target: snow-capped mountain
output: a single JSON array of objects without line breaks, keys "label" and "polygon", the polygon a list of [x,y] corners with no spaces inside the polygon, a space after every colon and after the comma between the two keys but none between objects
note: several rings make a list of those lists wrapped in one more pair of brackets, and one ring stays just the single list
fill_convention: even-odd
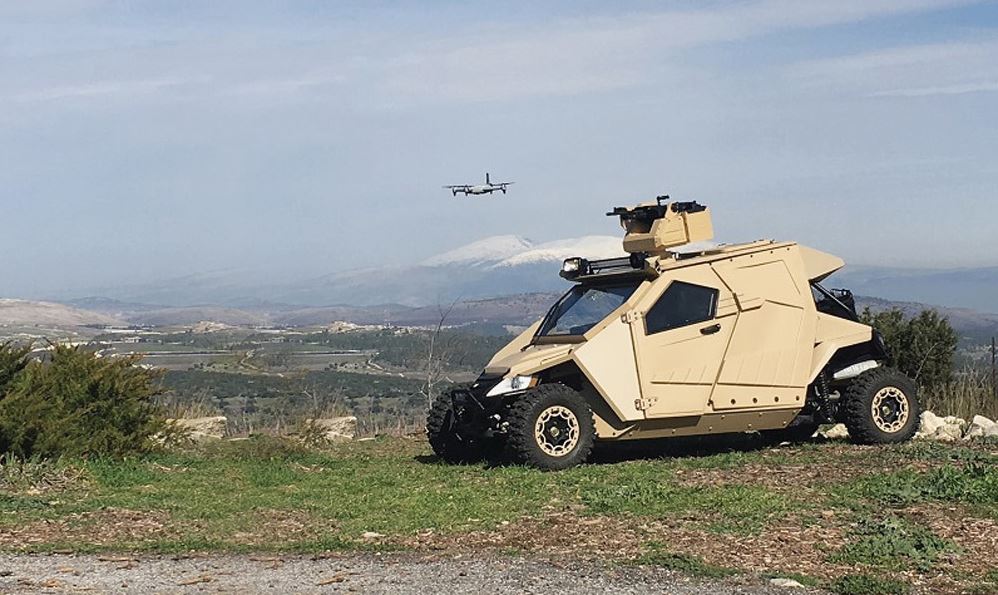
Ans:
[{"label": "snow-capped mountain", "polygon": [[560,262],[575,255],[590,258],[610,258],[624,255],[620,238],[609,236],[590,236],[539,243],[535,243],[528,239],[513,235],[502,235],[485,238],[423,260],[419,265],[425,267],[458,266],[479,266],[495,268],[517,266],[549,262]]},{"label": "snow-capped mountain", "polygon": [[[570,285],[558,275],[562,260],[575,256],[597,259],[623,256],[621,238],[612,236],[590,236],[537,243],[512,234],[485,238],[409,265],[341,271],[294,282],[282,282],[246,271],[225,271],[196,274],[150,283],[77,291],[46,298],[75,306],[112,314],[197,306],[217,306],[252,310],[289,311],[310,307],[395,305],[434,308],[440,304],[522,294],[564,292]],[[829,286],[850,288],[858,295],[874,295],[898,301],[920,302],[995,312],[998,301],[998,267],[952,270],[914,270],[852,266],[832,277]],[[683,251],[697,251],[713,247],[708,243],[686,245]],[[16,303],[0,303],[12,311]],[[199,312],[190,316],[205,316]]]},{"label": "snow-capped mountain", "polygon": [[560,263],[567,258],[578,256],[594,259],[610,258],[624,256],[621,239],[613,236],[587,236],[579,238],[553,241],[539,244],[505,258],[494,265],[495,268],[504,267],[512,267],[524,265],[551,262]]},{"label": "snow-capped mountain", "polygon": [[359,269],[337,272],[294,282],[268,282],[266,277],[254,278],[241,273],[194,275],[180,279],[88,292],[82,295],[97,296],[139,304],[155,304],[166,307],[213,306],[241,307],[282,304],[288,307],[310,306],[399,304],[413,307],[523,293],[563,291],[569,286],[558,274],[562,261],[568,257],[607,258],[623,255],[620,237],[590,236],[537,243],[515,235],[500,235],[485,238],[425,259],[413,265]]},{"label": "snow-capped mountain", "polygon": [[431,257],[424,260],[419,265],[424,266],[476,265],[497,263],[531,250],[534,246],[533,242],[525,238],[513,235],[502,235],[489,237]]},{"label": "snow-capped mountain", "polygon": [[417,306],[522,293],[562,291],[569,285],[558,274],[562,261],[568,257],[606,258],[624,255],[620,238],[608,236],[593,236],[537,243],[512,234],[485,238],[425,259],[415,266],[349,271],[323,276],[291,287],[270,299],[284,303],[318,305],[339,304],[368,305],[390,303]]}]

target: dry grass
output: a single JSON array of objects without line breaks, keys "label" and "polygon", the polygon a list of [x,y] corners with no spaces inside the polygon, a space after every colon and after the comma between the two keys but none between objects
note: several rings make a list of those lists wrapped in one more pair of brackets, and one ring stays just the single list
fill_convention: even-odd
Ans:
[{"label": "dry grass", "polygon": [[969,367],[956,374],[954,380],[939,387],[923,389],[922,400],[924,409],[932,411],[939,415],[953,415],[968,420],[975,415],[982,415],[993,420],[998,419],[998,401],[991,383],[990,373],[974,367]]},{"label": "dry grass", "polygon": [[191,399],[179,399],[171,394],[161,395],[156,402],[166,419],[190,419],[223,415],[222,411],[213,403],[210,395],[203,393]]},{"label": "dry grass", "polygon": [[77,486],[83,482],[83,471],[72,465],[64,464],[58,460],[36,459],[26,459],[7,454],[0,456],[0,493],[31,495],[37,495],[53,491],[58,491]]}]

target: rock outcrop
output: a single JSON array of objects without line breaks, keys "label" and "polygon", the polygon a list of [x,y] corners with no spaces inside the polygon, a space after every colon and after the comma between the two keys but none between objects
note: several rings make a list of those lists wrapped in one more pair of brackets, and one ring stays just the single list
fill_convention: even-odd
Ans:
[{"label": "rock outcrop", "polygon": [[212,417],[170,419],[166,420],[166,425],[177,437],[184,441],[199,443],[222,439],[226,433],[227,421],[226,416],[214,416]]},{"label": "rock outcrop", "polygon": [[980,415],[976,415],[972,419],[964,435],[964,439],[969,439],[985,437],[998,437],[998,423]]},{"label": "rock outcrop", "polygon": [[[964,419],[953,416],[941,417],[930,411],[923,411],[920,417],[920,427],[914,438],[944,442],[953,442],[978,438],[998,437],[998,423],[980,415],[976,415],[969,423]],[[843,439],[848,437],[848,432],[844,424],[839,423],[826,430],[818,433],[826,439]]]},{"label": "rock outcrop", "polygon": [[357,431],[357,418],[354,416],[346,416],[342,417],[317,419],[306,419],[303,425],[303,435],[312,440],[322,440],[331,442],[352,440],[355,436]]},{"label": "rock outcrop", "polygon": [[964,430],[967,425],[966,421],[960,418],[954,416],[940,417],[930,411],[923,411],[920,417],[920,428],[915,437],[917,439],[925,439],[946,442],[953,442],[961,439],[964,435]]}]

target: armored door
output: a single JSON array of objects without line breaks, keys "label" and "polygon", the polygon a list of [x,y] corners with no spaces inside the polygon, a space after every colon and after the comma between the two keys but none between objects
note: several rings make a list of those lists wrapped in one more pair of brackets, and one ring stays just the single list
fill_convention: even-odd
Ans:
[{"label": "armored door", "polygon": [[639,405],[647,419],[699,415],[707,409],[733,328],[736,311],[732,295],[710,267],[700,266],[667,273],[670,280],[660,279],[661,288],[651,292],[644,298],[630,319],[641,394]]}]

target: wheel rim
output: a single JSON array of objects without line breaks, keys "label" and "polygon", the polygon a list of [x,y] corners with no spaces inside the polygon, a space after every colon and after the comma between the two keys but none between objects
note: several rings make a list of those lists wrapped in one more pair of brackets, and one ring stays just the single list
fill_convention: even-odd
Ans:
[{"label": "wheel rim", "polygon": [[897,387],[889,386],[883,388],[876,393],[871,404],[871,410],[874,421],[878,429],[886,433],[894,433],[899,431],[905,426],[910,414],[909,402],[907,396]]},{"label": "wheel rim", "polygon": [[549,456],[560,457],[568,454],[578,445],[580,433],[579,423],[575,414],[569,408],[559,405],[555,405],[545,409],[538,417],[535,426],[535,440],[542,451]]}]

